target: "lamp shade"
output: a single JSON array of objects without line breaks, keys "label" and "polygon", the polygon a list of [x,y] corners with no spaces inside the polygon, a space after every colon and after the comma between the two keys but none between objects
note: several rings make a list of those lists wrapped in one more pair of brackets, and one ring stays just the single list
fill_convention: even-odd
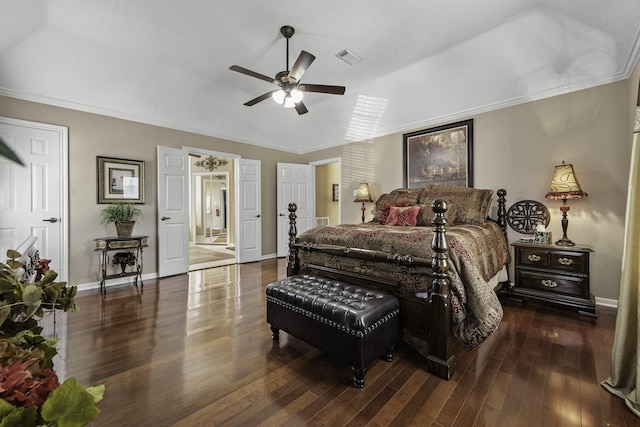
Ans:
[{"label": "lamp shade", "polygon": [[567,164],[563,163],[555,167],[551,182],[549,192],[544,196],[548,199],[561,199],[586,198],[589,194],[583,192],[578,181],[571,164]]},{"label": "lamp shade", "polygon": [[356,199],[355,198],[354,202],[359,202],[363,203],[368,202],[372,202],[372,200],[370,190],[367,182],[361,182],[358,187]]}]

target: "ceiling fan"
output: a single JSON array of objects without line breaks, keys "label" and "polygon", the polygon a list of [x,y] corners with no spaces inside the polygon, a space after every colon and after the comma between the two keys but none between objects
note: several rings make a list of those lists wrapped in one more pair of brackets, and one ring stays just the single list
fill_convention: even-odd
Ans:
[{"label": "ceiling fan", "polygon": [[303,92],[311,92],[340,95],[344,94],[345,90],[345,86],[338,86],[311,84],[300,83],[301,79],[308,68],[315,59],[315,56],[305,51],[301,51],[292,68],[289,71],[289,40],[295,32],[294,28],[288,25],[284,25],[280,30],[281,34],[286,38],[286,71],[280,71],[272,78],[236,65],[231,66],[230,70],[245,74],[274,84],[279,87],[242,104],[246,106],[252,106],[271,97],[279,104],[283,104],[285,108],[295,108],[299,115],[309,112],[302,101],[303,96]]}]

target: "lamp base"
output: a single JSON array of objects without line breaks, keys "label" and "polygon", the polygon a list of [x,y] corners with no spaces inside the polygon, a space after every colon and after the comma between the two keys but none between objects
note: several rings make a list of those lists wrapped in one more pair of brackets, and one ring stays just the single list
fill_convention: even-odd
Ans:
[{"label": "lamp base", "polygon": [[555,242],[555,245],[560,246],[575,246],[575,243],[569,239],[565,237],[563,237],[563,238]]},{"label": "lamp base", "polygon": [[563,214],[561,222],[562,226],[563,235],[561,239],[554,243],[558,246],[575,246],[575,243],[568,238],[567,235],[568,222],[567,213],[571,208],[566,204],[567,199],[562,199],[564,204],[560,206],[560,210]]}]

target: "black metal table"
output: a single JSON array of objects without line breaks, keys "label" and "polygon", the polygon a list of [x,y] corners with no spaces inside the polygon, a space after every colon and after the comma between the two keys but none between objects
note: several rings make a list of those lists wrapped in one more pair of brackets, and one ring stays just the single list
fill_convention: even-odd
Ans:
[{"label": "black metal table", "polygon": [[[111,237],[94,238],[96,248],[93,250],[101,252],[100,264],[101,270],[101,278],[100,287],[102,292],[106,294],[106,288],[105,284],[106,280],[131,276],[135,277],[134,282],[137,288],[139,278],[141,287],[143,286],[142,279],[143,263],[143,259],[142,255],[144,247],[148,247],[148,236],[132,236],[127,238]],[[120,266],[120,272],[112,273],[108,273],[109,255],[110,251],[119,251],[112,256],[116,260],[115,264]],[[130,267],[127,272],[127,267]]]}]

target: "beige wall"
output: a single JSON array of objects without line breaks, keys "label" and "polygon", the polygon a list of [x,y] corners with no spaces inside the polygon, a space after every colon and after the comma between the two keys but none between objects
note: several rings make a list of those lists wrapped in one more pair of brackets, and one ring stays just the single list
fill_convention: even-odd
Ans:
[{"label": "beige wall", "polygon": [[[475,133],[474,146],[475,187],[507,190],[509,204],[522,199],[534,199],[547,205],[553,215],[550,227],[555,239],[561,237],[559,202],[544,199],[554,166],[564,160],[573,164],[582,185],[589,194],[587,199],[570,201],[571,208],[568,235],[573,241],[593,245],[595,252],[592,264],[592,291],[597,298],[617,299],[622,252],[622,244],[634,111],[640,71],[636,70],[630,79],[582,91],[473,116]],[[0,115],[69,127],[70,264],[70,283],[79,284],[97,281],[97,258],[93,252],[93,237],[112,233],[100,226],[97,219],[100,206],[96,204],[95,156],[125,157],[145,161],[147,202],[143,207],[145,217],[136,232],[152,235],[151,246],[145,254],[145,273],[157,272],[155,243],[156,225],[156,145],[175,147],[190,146],[224,152],[262,161],[263,256],[276,254],[275,228],[268,225],[276,223],[276,162],[302,163],[341,157],[342,165],[340,210],[343,224],[360,222],[360,206],[349,197],[363,179],[370,183],[374,198],[403,184],[402,134],[400,133],[307,154],[302,156],[175,130],[9,98],[0,97]],[[510,230],[510,241],[517,240],[520,236]]]},{"label": "beige wall", "polygon": [[[549,227],[555,240],[562,237],[560,201],[545,200],[554,166],[564,161],[573,164],[580,183],[590,196],[586,199],[568,201],[570,205],[568,237],[578,243],[590,244],[594,249],[592,268],[592,292],[596,297],[617,300],[622,254],[627,187],[632,138],[633,118],[640,74],[639,68],[628,80],[474,116],[474,186],[478,188],[507,189],[508,205],[523,199],[532,199],[544,203],[550,210],[552,217]],[[403,185],[403,134],[399,133],[304,155],[307,162],[329,158],[342,157],[342,223],[360,222],[360,208],[345,195],[353,194],[361,180],[369,181],[374,198]],[[522,236],[510,229],[508,238],[513,242]],[[368,221],[372,217],[368,209]]]},{"label": "beige wall", "polygon": [[156,159],[157,146],[179,147],[186,146],[239,155],[243,158],[260,160],[262,173],[262,216],[263,220],[262,249],[263,256],[276,255],[276,228],[268,225],[276,223],[276,162],[300,163],[301,156],[284,152],[176,130],[36,103],[0,96],[0,116],[69,127],[69,283],[74,284],[95,283],[98,279],[98,257],[93,251],[93,238],[116,234],[112,229],[102,227],[97,218],[102,205],[96,204],[96,156],[127,158],[145,161],[145,181],[146,203],[141,206],[144,216],[140,224],[136,225],[135,233],[150,235],[150,246],[144,253],[144,275],[157,272],[156,230],[157,226],[156,211],[157,190],[156,183],[157,174]]}]

